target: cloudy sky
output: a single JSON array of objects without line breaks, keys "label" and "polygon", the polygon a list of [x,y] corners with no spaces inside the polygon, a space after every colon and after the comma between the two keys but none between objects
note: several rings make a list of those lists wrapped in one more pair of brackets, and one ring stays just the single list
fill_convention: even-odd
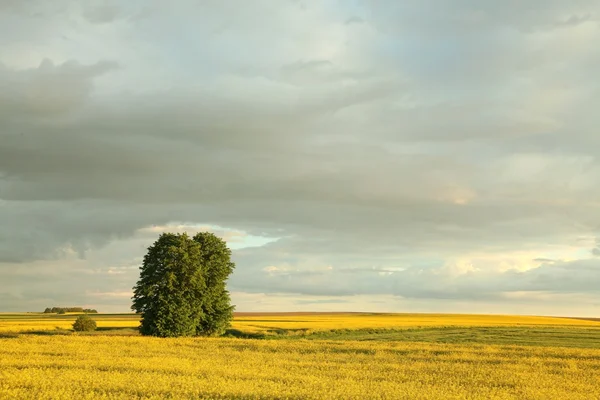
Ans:
[{"label": "cloudy sky", "polygon": [[484,0],[361,1],[357,0],[155,1],[44,1],[0,0],[0,311],[35,311],[50,306],[91,306],[103,311],[128,311],[142,256],[162,231],[182,232],[213,231],[229,241],[237,267],[228,285],[238,311],[335,310],[415,312],[460,312],[600,316],[600,3],[595,0]]}]

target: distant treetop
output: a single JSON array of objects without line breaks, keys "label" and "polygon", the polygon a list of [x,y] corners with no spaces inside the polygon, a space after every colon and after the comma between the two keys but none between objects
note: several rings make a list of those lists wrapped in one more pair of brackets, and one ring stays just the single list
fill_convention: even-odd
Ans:
[{"label": "distant treetop", "polygon": [[52,313],[63,314],[67,312],[73,312],[92,313],[98,313],[98,311],[94,309],[85,309],[81,307],[55,307],[49,308],[49,307],[44,310],[44,313]]}]

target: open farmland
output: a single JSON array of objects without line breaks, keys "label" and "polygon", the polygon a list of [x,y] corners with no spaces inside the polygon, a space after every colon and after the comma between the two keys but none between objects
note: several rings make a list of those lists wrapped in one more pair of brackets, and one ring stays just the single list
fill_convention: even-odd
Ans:
[{"label": "open farmland", "polygon": [[[543,326],[564,327],[600,327],[600,321],[585,319],[527,316],[481,315],[457,314],[420,314],[344,313],[236,313],[232,326],[233,330],[248,334],[307,333],[343,329],[398,329],[436,327],[537,327]],[[69,313],[62,315],[38,313],[0,313],[0,332],[52,331],[58,329],[69,329],[79,313]],[[139,317],[131,312],[122,314],[90,314],[102,331],[113,331],[128,328],[136,328],[139,324]]]},{"label": "open farmland", "polygon": [[136,336],[137,316],[127,314],[100,314],[94,317],[101,329],[90,334],[77,334],[67,331],[75,315],[1,314],[0,319],[0,399],[42,399],[99,398],[122,399],[201,398],[264,398],[325,399],[329,398],[472,399],[600,399],[600,322],[565,318],[457,315],[395,314],[355,314],[237,315],[229,335],[239,337],[162,339]]}]

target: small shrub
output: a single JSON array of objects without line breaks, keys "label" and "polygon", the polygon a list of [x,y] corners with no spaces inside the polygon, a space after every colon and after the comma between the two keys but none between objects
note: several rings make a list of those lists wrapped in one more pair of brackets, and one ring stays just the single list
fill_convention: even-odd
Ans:
[{"label": "small shrub", "polygon": [[85,331],[92,331],[96,330],[97,326],[96,322],[87,315],[80,315],[73,324],[73,327],[74,331],[82,332]]}]

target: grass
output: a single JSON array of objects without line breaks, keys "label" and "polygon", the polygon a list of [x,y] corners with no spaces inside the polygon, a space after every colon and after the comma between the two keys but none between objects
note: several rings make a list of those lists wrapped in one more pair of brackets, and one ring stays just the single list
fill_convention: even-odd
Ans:
[{"label": "grass", "polygon": [[385,399],[600,399],[600,321],[544,317],[413,314],[318,314],[296,315],[238,315],[225,337],[164,339],[141,337],[137,332],[138,317],[132,314],[92,315],[100,327],[96,332],[76,333],[69,328],[77,315],[0,314],[0,399],[161,399],[165,398],[264,399]]},{"label": "grass", "polygon": [[518,345],[556,347],[591,348],[600,350],[600,330],[594,328],[550,327],[429,327],[398,330],[394,329],[367,329],[322,331],[309,334],[303,337],[312,340],[342,340],[365,341],[387,341],[470,344]]}]

